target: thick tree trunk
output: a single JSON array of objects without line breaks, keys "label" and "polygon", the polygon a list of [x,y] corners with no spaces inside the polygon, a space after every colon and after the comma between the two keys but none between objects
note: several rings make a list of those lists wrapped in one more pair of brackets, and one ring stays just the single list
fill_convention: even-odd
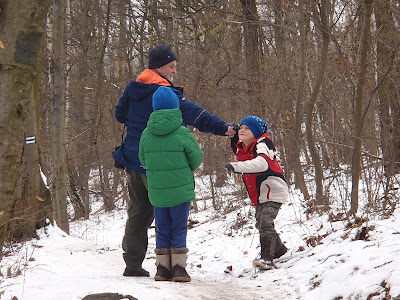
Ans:
[{"label": "thick tree trunk", "polygon": [[364,20],[361,44],[360,63],[360,68],[358,76],[358,81],[356,89],[353,131],[355,141],[352,160],[352,179],[351,202],[350,214],[356,214],[358,209],[358,201],[359,183],[361,172],[361,154],[362,132],[362,113],[363,107],[362,105],[366,81],[367,62],[369,47],[372,6],[373,0],[365,0],[364,5],[364,14],[363,16]]},{"label": "thick tree trunk", "polygon": [[25,120],[25,142],[23,151],[22,162],[19,172],[19,176],[15,191],[15,196],[16,202],[13,211],[13,218],[9,230],[12,237],[24,240],[36,236],[36,229],[45,225],[46,218],[52,219],[51,202],[51,198],[47,194],[48,191],[44,184],[40,171],[38,141],[38,117],[40,98],[40,75],[41,63],[37,63],[36,72],[34,83],[34,99],[28,103],[27,116]]},{"label": "thick tree trunk", "polygon": [[29,102],[34,101],[33,84],[35,77],[35,67],[37,63],[39,49],[45,24],[48,1],[42,0],[15,0],[13,1],[2,1],[3,6],[0,12],[0,38],[3,46],[0,50],[0,134],[1,138],[0,149],[0,251],[7,236],[7,230],[15,200],[14,193],[18,176],[18,172],[22,162],[22,156],[25,140],[25,123]]}]

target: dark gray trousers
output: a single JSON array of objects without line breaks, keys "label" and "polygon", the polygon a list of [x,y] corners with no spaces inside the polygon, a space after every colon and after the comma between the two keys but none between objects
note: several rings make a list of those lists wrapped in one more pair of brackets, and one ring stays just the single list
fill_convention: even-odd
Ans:
[{"label": "dark gray trousers", "polygon": [[270,201],[263,203],[256,206],[256,223],[255,227],[259,230],[261,249],[261,258],[272,260],[274,257],[276,252],[284,246],[278,234],[275,229],[274,222],[277,215],[282,204],[275,202]]},{"label": "dark gray trousers", "polygon": [[128,218],[126,223],[125,232],[122,243],[123,252],[123,256],[126,266],[131,269],[136,269],[141,267],[146,254],[148,243],[148,230],[154,219],[153,208],[148,197],[148,188],[146,175],[141,173],[126,170],[128,180],[129,200],[127,204],[127,210]]}]

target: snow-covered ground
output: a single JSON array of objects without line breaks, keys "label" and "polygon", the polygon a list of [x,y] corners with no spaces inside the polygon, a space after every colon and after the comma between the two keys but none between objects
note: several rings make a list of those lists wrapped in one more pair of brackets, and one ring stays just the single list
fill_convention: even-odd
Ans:
[{"label": "snow-covered ground", "polygon": [[[360,220],[329,220],[329,216],[307,215],[304,201],[298,191],[291,190],[290,201],[282,207],[276,221],[276,227],[289,251],[276,262],[277,270],[259,272],[252,267],[252,260],[258,255],[258,233],[254,226],[254,209],[235,198],[230,187],[236,186],[232,183],[219,191],[216,196],[222,208],[217,211],[212,208],[211,200],[200,200],[198,213],[191,212],[190,219],[193,226],[188,233],[188,272],[192,278],[191,283],[157,282],[152,279],[156,271],[154,250],[155,246],[154,229],[150,229],[149,250],[143,267],[151,273],[151,278],[123,277],[124,263],[122,257],[121,241],[123,236],[126,214],[122,207],[110,213],[93,213],[88,220],[81,220],[71,223],[71,234],[67,235],[55,226],[37,231],[41,239],[26,243],[17,251],[17,245],[1,260],[0,299],[9,300],[78,300],[89,294],[108,292],[134,296],[138,299],[213,299],[400,299],[400,214],[398,208],[390,218],[384,219],[363,213]],[[197,179],[197,195],[199,199],[207,199],[209,191],[208,182]],[[342,196],[337,188],[337,200]],[[395,190],[395,197],[399,198],[399,190]]]}]

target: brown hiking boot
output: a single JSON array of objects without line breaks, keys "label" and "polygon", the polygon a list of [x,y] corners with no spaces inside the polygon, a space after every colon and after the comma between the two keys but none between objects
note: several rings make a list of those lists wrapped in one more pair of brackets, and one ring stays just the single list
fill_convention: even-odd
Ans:
[{"label": "brown hiking boot", "polygon": [[191,280],[191,278],[188,274],[185,268],[179,265],[175,265],[172,269],[172,280],[176,282],[190,282]]},{"label": "brown hiking boot", "polygon": [[253,262],[253,267],[257,268],[261,270],[272,270],[276,268],[276,267],[272,260],[266,260],[261,258],[259,259],[254,259]]},{"label": "brown hiking boot", "polygon": [[157,271],[154,277],[155,281],[167,281],[171,280],[172,276],[171,272],[169,269],[162,265],[158,265],[157,267]]},{"label": "brown hiking boot", "polygon": [[191,278],[188,274],[185,268],[187,264],[186,262],[187,258],[188,249],[186,248],[171,248],[171,257],[172,275],[172,280],[178,282],[190,282]]},{"label": "brown hiking boot", "polygon": [[166,281],[171,280],[172,276],[171,271],[171,262],[170,249],[168,248],[157,248],[155,249],[156,257],[156,261],[157,271],[154,277],[155,281]]}]

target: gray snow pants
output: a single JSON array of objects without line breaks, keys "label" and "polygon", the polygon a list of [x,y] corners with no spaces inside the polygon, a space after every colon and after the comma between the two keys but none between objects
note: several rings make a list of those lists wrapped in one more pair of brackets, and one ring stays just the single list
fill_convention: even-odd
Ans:
[{"label": "gray snow pants", "polygon": [[125,232],[122,243],[123,252],[123,256],[126,266],[131,269],[136,269],[141,267],[147,251],[148,241],[148,230],[154,219],[154,215],[153,208],[148,197],[148,188],[146,175],[141,173],[131,171],[127,169],[126,171],[128,179],[129,200],[127,204],[127,210],[128,218],[126,223]]},{"label": "gray snow pants", "polygon": [[268,202],[263,203],[256,206],[256,223],[255,227],[259,230],[261,249],[261,257],[271,260],[274,258],[274,254],[284,246],[281,241],[279,236],[275,229],[274,225],[274,221],[277,215],[282,204],[277,202],[268,201]]}]

